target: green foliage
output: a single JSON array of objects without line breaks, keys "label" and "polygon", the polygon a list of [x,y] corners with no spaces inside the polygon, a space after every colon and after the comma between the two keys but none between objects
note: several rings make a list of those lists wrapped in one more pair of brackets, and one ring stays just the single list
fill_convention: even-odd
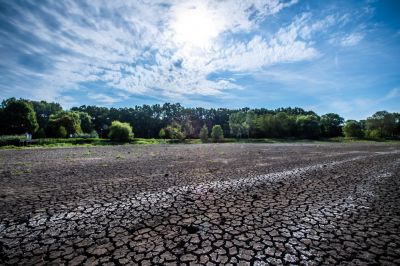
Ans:
[{"label": "green foliage", "polygon": [[11,98],[3,101],[0,116],[1,121],[0,122],[0,134],[6,135],[30,133],[35,133],[39,126],[36,119],[36,115],[31,103],[25,100],[16,100],[15,98]]},{"label": "green foliage", "polygon": [[204,143],[208,141],[208,129],[206,125],[205,125],[201,128],[200,132],[199,136],[200,135],[201,142],[202,141]]},{"label": "green foliage", "polygon": [[363,135],[362,128],[360,123],[354,120],[347,120],[343,128],[343,132],[346,138],[361,138]]},{"label": "green foliage", "polygon": [[381,138],[391,138],[395,136],[396,134],[396,130],[398,126],[399,122],[399,118],[396,115],[396,113],[390,113],[386,111],[380,111],[375,113],[372,117],[367,118],[366,123],[366,128],[370,133],[374,135],[379,135],[376,137]]},{"label": "green foliage", "polygon": [[251,128],[252,130],[253,124],[253,119],[254,114],[249,112],[236,112],[238,113],[234,113],[229,116],[229,121],[230,133],[237,138],[242,138],[240,137],[245,136],[249,137],[250,133]]},{"label": "green foliage", "polygon": [[68,134],[66,128],[64,126],[60,126],[57,130],[56,133],[56,137],[61,138],[65,138],[67,135]]},{"label": "green foliage", "polygon": [[159,132],[159,137],[163,139],[166,137],[166,133],[164,129],[161,129]]},{"label": "green foliage", "polygon": [[118,121],[113,121],[110,127],[109,135],[108,135],[111,140],[119,142],[129,142],[133,137],[133,130],[129,123],[126,123]]},{"label": "green foliage", "polygon": [[79,116],[80,122],[80,126],[83,133],[89,133],[93,132],[94,128],[94,126],[92,122],[92,119],[88,113],[84,112],[77,112]]},{"label": "green foliage", "polygon": [[59,112],[51,115],[49,119],[48,124],[47,131],[50,136],[58,136],[58,131],[61,126],[65,128],[66,131],[68,136],[77,133],[82,133],[81,126],[80,127],[81,122],[79,117],[79,113],[71,111],[61,111]]},{"label": "green foliage", "polygon": [[[135,136],[142,138],[171,138],[175,141],[181,141],[187,138],[195,138],[200,136],[202,126],[206,125],[209,129],[214,125],[220,125],[225,137],[248,138],[268,138],[289,139],[300,138],[315,139],[321,136],[325,138],[335,138],[343,135],[343,118],[336,114],[329,113],[319,117],[312,111],[307,111],[301,108],[280,108],[273,110],[264,108],[256,109],[243,108],[234,110],[223,108],[185,108],[178,103],[170,103],[150,105],[135,106],[131,108],[111,108],[92,106],[73,107],[70,111],[63,111],[59,104],[11,98],[3,101],[0,111],[0,134],[13,134],[32,133],[34,138],[55,137],[60,126],[65,127],[68,136],[81,137],[87,138],[96,136],[91,134],[94,128],[103,137],[108,135],[111,122],[115,120],[135,125]],[[381,111],[366,119],[359,122],[361,129],[368,138],[393,139],[400,138],[400,114]],[[17,111],[10,110],[11,106],[17,106]],[[40,128],[36,131],[38,123]],[[22,114],[19,110],[25,110]],[[21,123],[21,119],[27,121]]]},{"label": "green foliage", "polygon": [[212,128],[211,136],[214,142],[220,142],[222,141],[224,137],[222,127],[219,125],[214,125]]},{"label": "green foliage", "polygon": [[34,138],[45,138],[46,136],[46,134],[44,128],[39,128],[39,129],[34,136],[36,137]]},{"label": "green foliage", "polygon": [[320,134],[320,128],[319,124],[318,117],[314,115],[301,115],[297,117],[296,122],[298,133],[301,138],[314,139],[318,138]]},{"label": "green foliage", "polygon": [[258,136],[265,137],[274,137],[272,138],[281,137],[287,137],[291,136],[292,137],[297,136],[296,116],[287,114],[283,112],[280,112],[276,114],[268,114],[259,116],[254,119],[256,131]]},{"label": "green foliage", "polygon": [[342,135],[342,130],[341,126],[344,122],[344,118],[341,117],[337,114],[331,113],[327,113],[329,114],[322,115],[320,120],[321,128],[321,132],[324,137],[337,137]]},{"label": "green foliage", "polygon": [[72,138],[99,138],[99,137],[98,133],[94,130],[93,129],[91,133],[76,133],[72,135]]},{"label": "green foliage", "polygon": [[185,139],[186,138],[186,134],[185,133],[182,129],[182,126],[178,123],[175,121],[172,122],[172,123],[165,128],[166,137],[172,139],[176,139],[181,141]]},{"label": "green foliage", "polygon": [[26,135],[2,135],[4,136],[0,136],[0,146],[4,146],[9,145],[17,146],[19,145],[21,140],[25,140],[26,139]]},{"label": "green foliage", "polygon": [[185,118],[183,122],[181,123],[182,127],[182,131],[186,138],[193,138],[194,136],[194,129],[192,123],[192,122],[189,118]]},{"label": "green foliage", "polygon": [[44,130],[47,126],[47,125],[50,115],[58,112],[62,111],[62,107],[57,103],[52,103],[54,102],[49,103],[45,101],[31,101],[34,110],[36,114],[36,118],[38,122],[39,126],[39,128]]},{"label": "green foliage", "polygon": [[364,136],[366,139],[377,140],[381,139],[381,134],[379,130],[378,129],[375,129],[371,130],[365,130],[364,135]]}]

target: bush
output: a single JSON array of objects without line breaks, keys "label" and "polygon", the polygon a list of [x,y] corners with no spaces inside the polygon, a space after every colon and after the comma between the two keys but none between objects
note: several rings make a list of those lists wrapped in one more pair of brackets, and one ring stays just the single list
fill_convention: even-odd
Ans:
[{"label": "bush", "polygon": [[205,125],[201,128],[200,133],[200,138],[203,143],[207,142],[208,138],[208,129],[206,125]]},{"label": "bush", "polygon": [[56,137],[61,138],[65,138],[67,135],[67,131],[65,127],[64,126],[60,126],[57,130],[56,133]]},{"label": "bush", "polygon": [[159,137],[163,139],[166,137],[166,133],[164,129],[161,129],[159,132]]},{"label": "bush", "polygon": [[343,128],[343,132],[346,138],[360,138],[363,136],[361,124],[358,122],[354,120],[348,120],[345,124]]},{"label": "bush", "polygon": [[379,130],[378,129],[375,129],[371,130],[366,130],[365,133],[365,138],[374,140],[378,140],[381,139],[381,135]]},{"label": "bush", "polygon": [[108,135],[111,140],[119,142],[126,142],[130,141],[133,137],[134,135],[132,131],[132,128],[129,123],[126,123],[118,121],[113,121],[109,129],[109,135]]},{"label": "bush", "polygon": [[99,138],[99,137],[98,133],[94,130],[90,133],[76,133],[72,135],[72,138]]},{"label": "bush", "polygon": [[0,136],[0,146],[4,146],[11,145],[17,146],[19,145],[21,140],[26,140],[26,135],[2,135],[4,136]]},{"label": "bush", "polygon": [[60,112],[50,115],[48,123],[46,132],[48,136],[53,136],[60,137],[62,136],[58,134],[59,132],[59,128],[62,127],[66,130],[66,134],[64,135],[69,135],[77,133],[82,133],[81,127],[80,125],[81,123],[78,112],[66,111],[60,111]]},{"label": "bush", "polygon": [[211,136],[214,142],[218,142],[222,141],[224,137],[222,127],[219,125],[214,125],[212,129]]},{"label": "bush", "polygon": [[178,139],[179,141],[183,141],[186,137],[185,131],[184,133],[182,130],[182,126],[178,123],[174,121],[175,122],[173,122],[165,128],[166,137],[172,139]]},{"label": "bush", "polygon": [[35,138],[44,138],[46,137],[45,130],[42,128],[40,128],[34,135]]}]

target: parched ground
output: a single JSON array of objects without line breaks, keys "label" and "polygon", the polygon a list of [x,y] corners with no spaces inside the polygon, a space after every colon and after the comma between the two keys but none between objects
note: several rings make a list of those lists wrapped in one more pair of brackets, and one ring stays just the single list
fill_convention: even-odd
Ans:
[{"label": "parched ground", "polygon": [[262,265],[267,264],[340,265],[400,265],[400,146],[383,144],[206,144],[200,145],[109,146],[105,147],[49,149],[0,150],[0,264],[38,265],[45,264],[63,265],[130,264],[134,265],[219,264]]}]

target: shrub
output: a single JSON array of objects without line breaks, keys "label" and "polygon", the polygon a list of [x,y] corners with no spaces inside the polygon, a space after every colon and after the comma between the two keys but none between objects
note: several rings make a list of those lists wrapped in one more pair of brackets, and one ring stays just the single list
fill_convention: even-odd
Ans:
[{"label": "shrub", "polygon": [[366,130],[365,132],[365,136],[367,139],[371,139],[376,140],[381,139],[381,135],[379,130],[378,129],[374,129],[372,130]]},{"label": "shrub", "polygon": [[185,139],[186,137],[185,131],[184,133],[182,130],[182,126],[178,123],[174,121],[175,122],[173,122],[165,128],[165,132],[167,137],[171,139],[177,139],[181,141]]},{"label": "shrub", "polygon": [[214,125],[212,129],[211,136],[214,142],[218,142],[222,141],[224,137],[222,127],[219,125]]},{"label": "shrub", "polygon": [[76,133],[71,136],[74,138],[86,138],[84,139],[91,138],[99,138],[99,137],[98,133],[94,130],[90,133]]},{"label": "shrub", "polygon": [[36,133],[34,136],[37,138],[44,138],[46,137],[45,130],[42,128],[40,128]]},{"label": "shrub", "polygon": [[113,121],[109,129],[109,135],[108,135],[111,140],[121,142],[126,142],[130,141],[133,137],[134,135],[132,131],[132,128],[129,123],[126,123],[118,121]]},{"label": "shrub", "polygon": [[11,145],[17,146],[19,145],[21,140],[25,140],[26,139],[26,135],[2,135],[4,136],[0,136],[0,146],[4,146]]},{"label": "shrub", "polygon": [[65,138],[67,135],[67,131],[65,127],[64,126],[60,126],[57,130],[56,133],[56,137],[61,138]]},{"label": "shrub", "polygon": [[164,129],[161,129],[159,132],[159,137],[163,139],[166,137],[166,133]]},{"label": "shrub", "polygon": [[207,142],[208,138],[208,129],[206,125],[205,125],[201,128],[200,133],[200,138],[203,143]]},{"label": "shrub", "polygon": [[59,128],[62,126],[66,131],[66,135],[69,135],[77,133],[82,133],[81,127],[80,125],[81,123],[78,112],[68,111],[60,111],[60,112],[50,115],[47,128],[47,133],[49,133],[45,135],[60,137],[60,135],[58,135]]},{"label": "shrub", "polygon": [[360,123],[354,120],[348,120],[345,124],[343,128],[343,132],[346,138],[361,138],[363,134],[362,135],[362,131],[361,124]]}]

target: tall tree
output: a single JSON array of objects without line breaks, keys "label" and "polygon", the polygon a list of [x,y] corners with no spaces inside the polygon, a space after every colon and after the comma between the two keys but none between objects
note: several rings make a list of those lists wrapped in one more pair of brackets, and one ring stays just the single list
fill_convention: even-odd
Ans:
[{"label": "tall tree", "polygon": [[332,113],[328,113],[326,114],[321,116],[320,122],[321,124],[321,132],[324,137],[336,137],[341,135],[342,131],[341,127],[344,122],[344,118],[340,117],[338,114]]},{"label": "tall tree", "polygon": [[69,111],[62,111],[55,114],[52,114],[49,119],[47,130],[47,134],[51,136],[58,136],[57,132],[58,132],[60,127],[64,127],[68,135],[74,134],[77,133],[82,133],[81,127],[81,123],[79,115],[79,112]]},{"label": "tall tree", "polygon": [[23,99],[17,100],[15,98],[11,98],[2,102],[2,123],[2,130],[1,134],[16,134],[33,133],[39,128],[37,121],[35,112],[31,103]]}]

